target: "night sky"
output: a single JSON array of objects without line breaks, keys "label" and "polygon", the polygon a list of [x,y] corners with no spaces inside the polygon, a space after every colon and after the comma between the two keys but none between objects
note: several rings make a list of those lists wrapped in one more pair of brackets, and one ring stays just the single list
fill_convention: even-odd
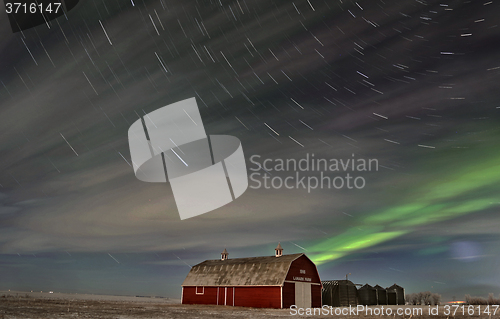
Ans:
[{"label": "night sky", "polygon": [[[285,254],[304,252],[316,263],[322,280],[343,279],[348,272],[353,283],[389,286],[397,282],[409,293],[429,290],[443,295],[443,299],[500,292],[500,218],[499,211],[500,169],[500,34],[498,1],[340,0],[244,0],[170,1],[82,0],[73,10],[47,24],[13,34],[3,8],[0,17],[0,289],[132,295],[154,295],[179,298],[182,282],[191,266],[207,259],[217,259],[226,247],[230,258],[271,255],[280,241]],[[169,183],[143,183],[134,176],[127,139],[128,127],[141,116],[169,104],[195,96],[207,134],[228,134],[241,139],[249,174],[259,173],[257,180],[295,176],[297,171],[278,172],[259,168],[249,158],[258,154],[261,160],[317,158],[330,160],[377,159],[379,170],[348,172],[365,180],[364,188],[258,188],[252,179],[246,192],[232,203],[203,215],[181,221]],[[346,176],[346,171],[298,171],[303,177]]]}]

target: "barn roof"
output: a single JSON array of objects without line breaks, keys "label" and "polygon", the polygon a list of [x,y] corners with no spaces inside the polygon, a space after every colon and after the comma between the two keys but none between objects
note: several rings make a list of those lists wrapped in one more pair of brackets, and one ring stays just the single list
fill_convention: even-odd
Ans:
[{"label": "barn roof", "polygon": [[295,260],[304,255],[302,252],[298,254],[283,255],[280,257],[270,256],[229,259],[225,260],[207,260],[192,267],[182,285],[183,286],[252,286],[258,285],[263,286],[268,286],[283,285],[291,264]]}]

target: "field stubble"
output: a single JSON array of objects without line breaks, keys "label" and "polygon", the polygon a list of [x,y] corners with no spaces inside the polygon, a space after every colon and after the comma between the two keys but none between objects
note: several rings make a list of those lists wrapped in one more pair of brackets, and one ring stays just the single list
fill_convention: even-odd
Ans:
[{"label": "field stubble", "polygon": [[[166,319],[195,318],[216,318],[220,319],[239,318],[257,319],[264,318],[281,318],[285,317],[298,318],[344,318],[348,319],[360,318],[364,319],[375,318],[433,319],[472,318],[500,318],[499,314],[492,316],[475,314],[471,316],[459,314],[455,316],[443,314],[444,306],[440,307],[439,315],[428,315],[426,305],[422,315],[389,315],[366,315],[363,311],[357,315],[321,315],[309,316],[291,315],[290,309],[266,309],[204,305],[181,305],[178,300],[173,300],[158,298],[151,298],[111,297],[105,298],[95,295],[83,298],[80,296],[76,297],[66,296],[43,297],[26,295],[1,295],[0,300],[0,319],[55,318],[84,318],[101,319],[160,318]],[[395,314],[397,306],[384,306],[393,308]],[[398,306],[406,308],[413,308],[418,306]]]}]

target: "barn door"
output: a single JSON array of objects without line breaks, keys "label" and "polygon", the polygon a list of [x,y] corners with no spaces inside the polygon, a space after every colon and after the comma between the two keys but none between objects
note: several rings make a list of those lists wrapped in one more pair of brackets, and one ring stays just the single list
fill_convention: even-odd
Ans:
[{"label": "barn door", "polygon": [[218,287],[217,290],[217,305],[221,305],[234,306],[234,287]]},{"label": "barn door", "polygon": [[296,282],[295,285],[295,305],[299,308],[310,308],[312,304],[311,299],[311,283],[306,283]]}]

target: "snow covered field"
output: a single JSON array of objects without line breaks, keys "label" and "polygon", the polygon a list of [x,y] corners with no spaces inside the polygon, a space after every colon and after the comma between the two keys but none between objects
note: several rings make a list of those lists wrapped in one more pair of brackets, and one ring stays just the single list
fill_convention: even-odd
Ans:
[{"label": "snow covered field", "polygon": [[[317,314],[310,316],[301,316],[288,309],[264,309],[220,306],[194,305],[181,305],[179,299],[173,299],[154,297],[107,296],[103,295],[79,294],[67,294],[44,292],[16,292],[10,291],[0,292],[0,319],[53,318],[100,318],[104,319],[159,318],[169,319],[192,318],[217,318],[221,319],[238,318],[258,319],[271,318],[282,318],[286,317],[295,318],[361,318],[365,319],[372,318],[420,318],[424,319],[428,318],[441,319],[466,317],[473,318],[500,318],[498,313],[491,317],[486,314],[474,314],[470,317],[467,313],[464,317],[459,310],[455,316],[444,315],[445,306],[440,306],[438,315],[427,315],[428,307],[424,306],[422,314],[400,316],[396,314],[397,307],[412,310],[421,306],[384,306],[386,310],[390,308],[395,315],[367,315],[363,312],[359,312],[358,315],[334,315]],[[373,306],[372,309],[380,308],[380,306]]]}]

